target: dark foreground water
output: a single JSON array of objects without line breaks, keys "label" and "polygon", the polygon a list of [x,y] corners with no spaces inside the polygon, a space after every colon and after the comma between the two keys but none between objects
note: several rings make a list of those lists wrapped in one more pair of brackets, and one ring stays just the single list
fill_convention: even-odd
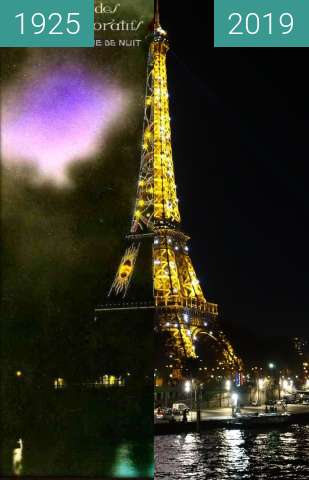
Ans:
[{"label": "dark foreground water", "polygon": [[17,439],[16,445],[4,449],[1,460],[2,474],[9,476],[45,476],[49,477],[58,476],[77,476],[129,478],[141,477],[146,478],[153,478],[153,453],[152,445],[143,444],[139,442],[127,441],[115,443],[106,438],[94,442],[66,444],[66,439],[58,439],[57,443],[52,443],[46,438],[38,442],[34,438],[28,437],[24,439]]},{"label": "dark foreground water", "polygon": [[97,391],[74,390],[54,391],[43,391],[32,394],[15,396],[16,401],[2,402],[0,438],[0,477],[12,475],[22,476],[70,477],[133,478],[137,477],[153,478],[153,396],[152,387],[139,390],[137,388],[105,389]]},{"label": "dark foreground water", "polygon": [[188,479],[193,480],[197,479],[218,480],[243,480],[247,479],[258,480],[270,479],[299,480],[309,480],[309,426],[293,425],[286,429],[272,430],[233,430],[217,429],[204,434],[189,434],[155,437],[155,479],[164,479],[180,480]]}]

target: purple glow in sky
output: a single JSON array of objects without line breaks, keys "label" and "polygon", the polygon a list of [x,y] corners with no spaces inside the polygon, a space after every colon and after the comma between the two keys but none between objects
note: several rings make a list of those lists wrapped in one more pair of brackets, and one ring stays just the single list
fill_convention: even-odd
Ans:
[{"label": "purple glow in sky", "polygon": [[41,177],[52,179],[59,184],[67,183],[66,168],[71,162],[88,159],[99,153],[107,133],[110,128],[127,108],[127,93],[119,87],[110,83],[101,76],[96,76],[87,72],[83,67],[66,66],[51,69],[27,78],[23,82],[19,81],[17,85],[12,85],[3,93],[2,112],[2,157],[5,165],[28,163],[36,166]]}]

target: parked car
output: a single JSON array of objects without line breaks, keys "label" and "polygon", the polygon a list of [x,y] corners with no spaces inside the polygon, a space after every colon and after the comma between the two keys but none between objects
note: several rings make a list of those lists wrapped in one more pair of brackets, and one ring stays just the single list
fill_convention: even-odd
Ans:
[{"label": "parked car", "polygon": [[288,395],[290,396],[285,396],[282,398],[282,402],[285,402],[287,404],[296,404],[297,402],[296,397],[293,395]]},{"label": "parked car", "polygon": [[188,406],[186,404],[182,403],[174,403],[172,406],[172,413],[175,415],[182,415],[184,410],[188,411],[187,412],[187,414],[190,410]]},{"label": "parked car", "polygon": [[161,407],[159,407],[155,410],[155,414],[156,418],[161,419],[159,418],[163,418],[165,414],[165,410]]}]

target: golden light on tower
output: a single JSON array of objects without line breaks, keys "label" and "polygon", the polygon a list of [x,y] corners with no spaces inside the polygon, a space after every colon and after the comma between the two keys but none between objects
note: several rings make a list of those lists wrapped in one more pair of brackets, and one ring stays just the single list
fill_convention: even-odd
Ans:
[{"label": "golden light on tower", "polygon": [[[147,262],[151,261],[152,281],[152,294],[151,303],[160,329],[171,334],[175,348],[179,353],[179,357],[196,358],[195,341],[200,333],[206,334],[221,345],[227,365],[241,365],[231,345],[222,333],[215,327],[218,314],[218,306],[207,301],[189,255],[188,243],[189,239],[181,230],[181,219],[178,202],[173,161],[166,60],[169,47],[167,34],[161,27],[157,2],[154,27],[149,50],[142,144],[141,149],[141,160],[136,199],[130,233],[127,237],[130,244],[122,259],[108,296],[116,299],[120,296],[127,302],[125,308],[130,309],[130,292],[138,259],[141,255],[142,246],[151,241],[151,258],[145,259],[142,267],[146,271]],[[208,323],[212,323],[212,329],[208,329]],[[140,305],[132,308],[145,308]],[[96,311],[104,311],[104,307]]]},{"label": "golden light on tower", "polygon": [[135,233],[161,223],[179,224],[181,220],[178,205],[175,181],[171,141],[171,134],[167,78],[166,55],[169,47],[166,32],[160,27],[159,14],[157,9],[156,14],[153,40],[150,45],[148,66],[147,85],[147,93],[145,101],[145,110],[141,168],[135,211],[133,219],[131,232]]}]

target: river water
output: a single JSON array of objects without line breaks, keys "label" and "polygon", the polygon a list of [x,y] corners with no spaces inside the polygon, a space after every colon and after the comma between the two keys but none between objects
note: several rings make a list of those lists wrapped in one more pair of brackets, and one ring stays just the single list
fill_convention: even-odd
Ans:
[{"label": "river water", "polygon": [[153,397],[152,386],[140,389],[136,388],[89,390],[77,388],[60,391],[38,390],[34,395],[32,391],[27,393],[15,391],[8,402],[0,404],[5,406],[1,411],[0,454],[0,479],[4,476],[62,477],[137,478],[153,478],[154,461],[153,446]]},{"label": "river water", "polygon": [[12,448],[4,448],[2,452],[0,475],[21,477],[26,476],[60,476],[64,477],[69,476],[111,477],[118,478],[153,478],[153,450],[152,445],[139,442],[129,441],[120,442],[116,444],[107,439],[91,443],[67,444],[63,440],[53,444],[44,439],[39,443],[34,441],[30,438],[26,439],[19,438]]},{"label": "river water", "polygon": [[190,480],[200,479],[215,480],[262,480],[266,479],[303,480],[309,479],[309,425],[293,425],[285,428],[271,430],[253,429],[247,430],[235,429],[231,430],[217,429],[201,434],[187,434],[155,437],[155,479]]}]

